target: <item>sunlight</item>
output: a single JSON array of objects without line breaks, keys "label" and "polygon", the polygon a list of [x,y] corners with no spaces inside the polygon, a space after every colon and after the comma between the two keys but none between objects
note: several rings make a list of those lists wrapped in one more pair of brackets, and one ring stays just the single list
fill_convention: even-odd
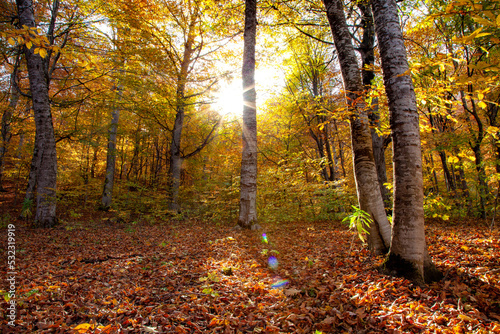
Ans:
[{"label": "sunlight", "polygon": [[220,115],[223,116],[239,117],[242,115],[243,105],[242,89],[241,85],[241,80],[235,80],[231,82],[221,85],[220,92],[216,96],[216,101],[215,106]]},{"label": "sunlight", "polygon": [[[243,106],[242,87],[241,78],[237,78],[232,81],[221,84],[220,91],[215,96],[216,100],[215,107],[221,116],[242,117]],[[270,99],[274,94],[279,92],[284,86],[283,78],[284,74],[278,69],[271,67],[266,67],[261,69],[257,69],[255,75],[256,79],[257,99],[257,112],[262,111],[262,107],[268,99]]]}]

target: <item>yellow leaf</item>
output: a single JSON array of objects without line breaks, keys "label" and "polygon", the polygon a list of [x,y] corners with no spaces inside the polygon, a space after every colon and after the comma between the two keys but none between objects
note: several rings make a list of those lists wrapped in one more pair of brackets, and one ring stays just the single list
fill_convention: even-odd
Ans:
[{"label": "yellow leaf", "polygon": [[480,24],[487,26],[495,26],[495,23],[492,22],[486,19],[476,16],[472,18],[474,19],[473,20]]},{"label": "yellow leaf", "polygon": [[77,333],[85,334],[88,330],[94,329],[95,326],[92,324],[86,323],[82,323],[84,324],[77,325],[76,327],[72,328],[77,331]]},{"label": "yellow leaf", "polygon": [[15,45],[16,44],[15,40],[11,37],[8,39],[8,43],[11,45]]},{"label": "yellow leaf", "polygon": [[477,38],[487,36],[492,34],[490,33],[480,33],[475,36],[473,37]]},{"label": "yellow leaf", "polygon": [[481,108],[486,109],[487,107],[486,103],[482,102],[484,101],[479,101],[478,106]]},{"label": "yellow leaf", "polygon": [[30,41],[26,42],[26,47],[29,49],[31,49],[32,45],[32,43],[33,42]]},{"label": "yellow leaf", "polygon": [[47,55],[47,51],[44,49],[40,48],[39,53],[42,58],[45,58]]},{"label": "yellow leaf", "polygon": [[500,16],[499,14],[496,18],[496,25],[500,27]]},{"label": "yellow leaf", "polygon": [[489,126],[486,131],[488,132],[486,133],[493,134],[498,133],[500,130],[498,127],[490,126]]},{"label": "yellow leaf", "polygon": [[484,98],[484,94],[480,93],[478,93],[478,98],[479,100],[483,100]]},{"label": "yellow leaf", "polygon": [[472,318],[464,314],[460,314],[459,316],[458,314],[458,318],[460,318],[460,319],[468,322],[472,322],[473,320]]},{"label": "yellow leaf", "polygon": [[36,48],[35,47],[34,54],[39,54],[40,50],[40,48]]}]

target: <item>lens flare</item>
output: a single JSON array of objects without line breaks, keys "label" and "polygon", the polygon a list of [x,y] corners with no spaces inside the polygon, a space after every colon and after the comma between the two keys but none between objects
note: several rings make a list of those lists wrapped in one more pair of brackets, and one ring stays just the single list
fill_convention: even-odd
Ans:
[{"label": "lens flare", "polygon": [[271,285],[272,288],[280,288],[285,286],[290,283],[289,282],[287,279],[280,279],[278,280],[272,284]]},{"label": "lens flare", "polygon": [[278,261],[276,257],[274,256],[270,256],[268,260],[268,264],[271,269],[273,270],[277,269],[278,265]]},{"label": "lens flare", "polygon": [[267,236],[266,233],[263,233],[262,236],[262,242],[267,244],[268,242]]}]

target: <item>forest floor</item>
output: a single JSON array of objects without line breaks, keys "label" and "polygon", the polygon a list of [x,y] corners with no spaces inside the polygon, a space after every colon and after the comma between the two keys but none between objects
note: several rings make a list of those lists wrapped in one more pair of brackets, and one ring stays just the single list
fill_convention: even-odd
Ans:
[{"label": "forest floor", "polygon": [[[498,228],[492,232],[474,220],[448,222],[428,221],[426,229],[430,254],[445,278],[441,281],[422,288],[406,280],[383,275],[376,270],[384,258],[371,256],[354,234],[338,222],[295,222],[267,225],[260,231],[243,231],[226,224],[211,224],[190,220],[149,223],[111,218],[117,214],[88,211],[85,215],[70,214],[56,229],[29,229],[25,222],[13,219],[8,222],[15,224],[16,267],[15,284],[16,327],[8,326],[7,239],[7,228],[0,230],[2,271],[0,333],[500,333],[500,245]],[[0,213],[16,217],[15,208],[4,199],[0,204]]]}]

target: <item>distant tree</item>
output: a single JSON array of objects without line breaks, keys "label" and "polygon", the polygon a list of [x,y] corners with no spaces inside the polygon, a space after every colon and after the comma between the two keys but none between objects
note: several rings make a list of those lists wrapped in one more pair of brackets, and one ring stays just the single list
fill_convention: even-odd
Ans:
[{"label": "distant tree", "polygon": [[257,14],[257,0],[245,0],[245,7],[244,49],[243,58],[242,76],[243,80],[243,116],[242,137],[243,143],[240,186],[240,205],[238,225],[244,228],[258,229],[256,202],[257,184],[257,132],[256,109],[255,70],[255,57]]},{"label": "distant tree", "polygon": [[[116,159],[117,153],[117,135],[119,118],[120,112],[120,108],[116,100],[111,113],[111,121],[109,126],[108,135],[107,153],[106,166],[106,171],[102,197],[100,209],[106,211],[110,208],[112,201],[112,197],[115,174]],[[116,89],[118,97],[117,99],[119,100],[121,95],[121,88],[119,85]]]}]

